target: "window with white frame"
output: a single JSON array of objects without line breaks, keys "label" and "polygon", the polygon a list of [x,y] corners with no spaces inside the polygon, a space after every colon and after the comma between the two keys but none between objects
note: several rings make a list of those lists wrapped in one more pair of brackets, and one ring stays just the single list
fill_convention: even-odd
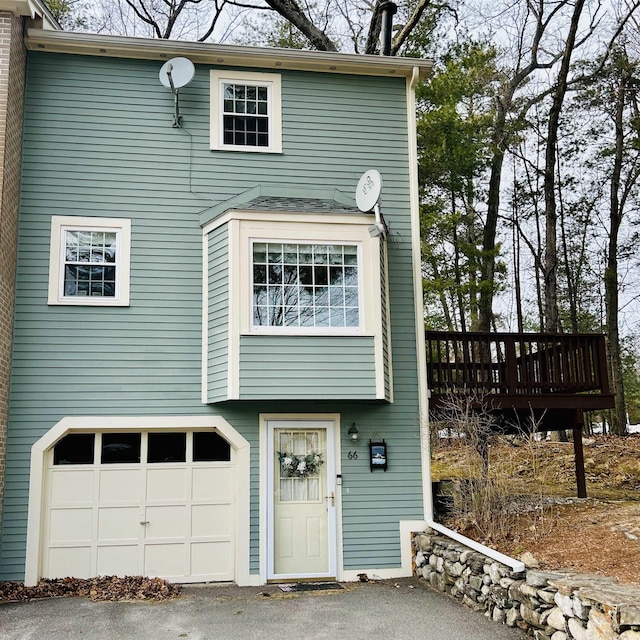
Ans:
[{"label": "window with white frame", "polygon": [[211,70],[211,149],[262,152],[282,152],[281,132],[281,83],[279,74],[237,72]]},{"label": "window with white frame", "polygon": [[359,282],[359,244],[338,244],[263,242],[253,241],[252,246],[252,324],[254,329],[268,327],[319,329],[356,330],[361,326]]},{"label": "window with white frame", "polygon": [[129,276],[131,221],[126,219],[60,216],[52,216],[48,304],[124,306],[129,305]]}]

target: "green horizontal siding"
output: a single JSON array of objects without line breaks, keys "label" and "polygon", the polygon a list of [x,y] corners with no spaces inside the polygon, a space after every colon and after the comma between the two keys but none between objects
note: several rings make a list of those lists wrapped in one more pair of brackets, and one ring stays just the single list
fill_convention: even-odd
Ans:
[{"label": "green horizontal siding", "polygon": [[374,337],[316,336],[283,336],[266,335],[262,336],[242,336],[240,340],[240,400],[302,399],[346,399],[371,400],[376,398],[374,350]]},{"label": "green horizontal siding", "polygon": [[228,234],[228,227],[225,225],[213,231],[208,236],[208,361],[207,378],[208,402],[214,402],[226,400],[228,395],[228,376],[229,356],[228,352],[229,292],[229,272],[228,261],[229,257]]},{"label": "green horizontal siding", "polygon": [[[222,415],[251,443],[251,571],[259,570],[259,413],[339,413],[342,419],[344,562],[346,568],[399,566],[398,520],[422,517],[413,295],[409,209],[409,172],[405,104],[405,79],[282,71],[283,154],[268,154],[209,151],[209,67],[198,64],[193,82],[180,91],[184,129],[173,128],[173,96],[157,81],[160,62],[29,52],[26,91],[15,334],[5,495],[0,550],[0,579],[23,577],[31,445],[65,415]],[[352,196],[361,173],[377,167],[384,179],[384,214],[391,230],[389,249],[394,404],[329,399],[229,402],[210,407],[201,403],[202,315],[202,231],[198,220],[208,209],[260,184],[338,190]],[[124,308],[47,307],[50,220],[52,215],[123,217],[132,220],[131,273],[131,306]],[[366,440],[375,433],[389,442],[389,472],[370,473],[366,458]],[[359,373],[372,379],[372,360],[360,361],[361,348],[342,344],[342,362],[358,362]],[[345,436],[352,421],[357,423],[363,439],[354,445]],[[209,297],[224,296],[219,279],[214,279]],[[358,450],[359,460],[348,460],[349,449]],[[212,359],[222,367],[220,351]]]}]

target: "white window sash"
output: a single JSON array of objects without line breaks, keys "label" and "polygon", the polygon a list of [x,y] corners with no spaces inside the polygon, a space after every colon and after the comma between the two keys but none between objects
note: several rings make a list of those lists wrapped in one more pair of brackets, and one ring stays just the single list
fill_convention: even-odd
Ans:
[{"label": "white window sash", "polygon": [[[128,306],[130,299],[130,264],[131,220],[123,218],[100,218],[73,216],[52,216],[51,223],[48,305],[109,306]],[[68,231],[116,233],[116,260],[113,264],[116,270],[115,281],[115,296],[67,296],[64,291],[64,280],[66,263],[66,235]]]}]

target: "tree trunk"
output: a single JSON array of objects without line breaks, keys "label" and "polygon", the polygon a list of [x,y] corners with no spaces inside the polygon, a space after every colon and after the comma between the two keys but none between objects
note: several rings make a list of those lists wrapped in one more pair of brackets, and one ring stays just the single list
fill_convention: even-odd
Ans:
[{"label": "tree trunk", "polygon": [[[506,107],[501,100],[498,107],[492,141],[493,152],[487,201],[487,215],[484,227],[481,263],[481,271],[480,294],[478,306],[478,331],[489,332],[493,315],[492,309],[494,289],[495,253],[495,240],[500,203],[500,188],[505,149],[506,121]],[[508,98],[509,103],[514,91],[510,91]]]},{"label": "tree trunk", "polygon": [[559,121],[567,88],[567,79],[572,55],[581,14],[584,4],[584,0],[576,0],[567,39],[550,110],[546,144],[544,179],[545,211],[546,218],[545,233],[545,251],[544,266],[545,300],[544,308],[545,322],[545,330],[549,332],[556,332],[560,330],[558,306],[557,259],[557,219],[555,189],[555,179],[557,144]]},{"label": "tree trunk", "polygon": [[618,326],[618,311],[619,307],[618,292],[618,242],[619,232],[622,216],[622,210],[619,197],[620,179],[622,170],[624,137],[623,120],[625,97],[626,77],[623,69],[618,83],[616,99],[615,128],[615,148],[614,163],[611,181],[610,204],[610,225],[607,262],[604,276],[605,294],[605,307],[608,343],[608,350],[612,389],[615,400],[615,407],[611,412],[611,432],[618,435],[624,435],[626,431],[626,417],[620,345]]}]

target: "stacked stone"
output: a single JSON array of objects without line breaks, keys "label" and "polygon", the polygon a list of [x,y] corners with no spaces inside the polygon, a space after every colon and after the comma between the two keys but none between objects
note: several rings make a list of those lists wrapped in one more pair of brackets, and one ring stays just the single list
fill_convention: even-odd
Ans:
[{"label": "stacked stone", "polygon": [[426,581],[434,588],[461,600],[464,604],[497,622],[525,630],[537,640],[640,640],[640,588],[619,585],[609,578],[573,574],[569,572],[547,572],[530,569],[521,573],[513,572],[510,568],[443,536],[428,532],[414,536],[415,574]]}]

